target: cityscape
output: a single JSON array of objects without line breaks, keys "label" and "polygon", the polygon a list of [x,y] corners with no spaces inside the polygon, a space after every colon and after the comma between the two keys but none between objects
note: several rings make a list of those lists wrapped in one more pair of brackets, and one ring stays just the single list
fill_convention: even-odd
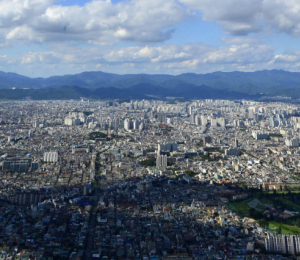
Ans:
[{"label": "cityscape", "polygon": [[296,0],[46,0],[0,0],[0,260],[300,260],[300,2]]},{"label": "cityscape", "polygon": [[299,131],[300,127],[299,106],[287,103],[269,102],[216,100],[174,101],[145,100],[117,101],[92,101],[84,99],[78,101],[5,101],[0,104],[1,171],[0,194],[0,259],[141,259],[145,260],[168,259],[271,259],[296,257],[300,252],[300,214]]}]

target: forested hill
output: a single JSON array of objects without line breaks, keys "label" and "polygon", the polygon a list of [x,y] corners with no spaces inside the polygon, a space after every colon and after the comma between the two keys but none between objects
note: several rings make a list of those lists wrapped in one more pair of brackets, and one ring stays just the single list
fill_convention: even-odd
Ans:
[{"label": "forested hill", "polygon": [[[238,98],[242,96],[246,98],[250,95],[285,95],[294,98],[300,98],[300,73],[296,72],[289,72],[281,70],[263,70],[265,71],[247,72],[217,72],[205,74],[200,74],[188,73],[175,76],[163,74],[152,75],[148,74],[132,74],[120,75],[98,71],[94,72],[84,72],[79,74],[59,76],[55,76],[47,78],[31,78],[12,73],[0,72],[0,89],[24,89],[20,93],[32,96],[42,96],[47,92],[48,97],[55,96],[59,92],[63,93],[63,97],[76,96],[78,92],[84,92],[84,95],[92,95],[96,97],[111,97],[111,91],[116,95],[125,95],[125,97],[133,96],[131,97],[147,95],[162,96],[177,95],[192,98],[193,93],[198,97],[206,96],[212,98],[219,98],[220,94],[231,97]],[[2,90],[2,97],[12,98],[20,94]],[[74,93],[66,93],[67,87],[78,88]],[[59,88],[56,90],[48,90],[48,88]],[[199,93],[203,91],[207,92],[205,93]]]}]

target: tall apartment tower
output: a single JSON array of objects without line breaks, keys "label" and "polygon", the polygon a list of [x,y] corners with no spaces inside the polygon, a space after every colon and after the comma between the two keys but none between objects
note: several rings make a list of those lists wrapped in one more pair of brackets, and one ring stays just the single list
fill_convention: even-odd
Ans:
[{"label": "tall apartment tower", "polygon": [[156,167],[167,167],[167,155],[159,155],[158,153],[156,161]]},{"label": "tall apartment tower", "polygon": [[159,113],[158,116],[158,122],[164,124],[166,124],[166,115],[162,113]]},{"label": "tall apartment tower", "polygon": [[238,148],[239,144],[237,138],[235,138],[234,141],[234,148]]},{"label": "tall apartment tower", "polygon": [[138,120],[134,120],[133,123],[133,129],[139,129],[139,121]]},{"label": "tall apartment tower", "polygon": [[125,119],[124,122],[124,129],[128,131],[129,130],[131,129],[131,120],[129,119]]},{"label": "tall apartment tower", "polygon": [[196,117],[195,113],[192,112],[190,115],[190,122],[191,124],[195,124],[195,115]]}]

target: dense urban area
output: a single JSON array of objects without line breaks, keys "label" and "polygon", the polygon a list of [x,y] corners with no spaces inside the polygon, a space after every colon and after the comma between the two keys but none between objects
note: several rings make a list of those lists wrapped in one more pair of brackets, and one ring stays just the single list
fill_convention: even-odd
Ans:
[{"label": "dense urban area", "polygon": [[143,260],[238,259],[300,259],[300,151],[299,147],[300,131],[300,107],[291,103],[245,101],[172,99],[168,101],[138,100],[91,101],[83,99],[79,101],[1,101],[0,106],[0,260],[55,259],[98,259],[106,260],[129,259]]}]

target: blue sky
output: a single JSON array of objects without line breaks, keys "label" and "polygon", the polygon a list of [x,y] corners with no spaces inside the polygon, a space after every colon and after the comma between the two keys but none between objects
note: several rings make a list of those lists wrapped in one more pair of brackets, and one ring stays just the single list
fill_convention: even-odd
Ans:
[{"label": "blue sky", "polygon": [[0,0],[0,71],[13,72],[32,77],[44,77],[98,70],[120,74],[133,73],[145,73],[156,74],[160,73],[177,74],[189,72],[198,73],[207,73],[217,71],[249,71],[279,69],[291,71],[300,71],[300,3],[296,0],[179,0],[96,0],[92,1],[84,0]]}]

